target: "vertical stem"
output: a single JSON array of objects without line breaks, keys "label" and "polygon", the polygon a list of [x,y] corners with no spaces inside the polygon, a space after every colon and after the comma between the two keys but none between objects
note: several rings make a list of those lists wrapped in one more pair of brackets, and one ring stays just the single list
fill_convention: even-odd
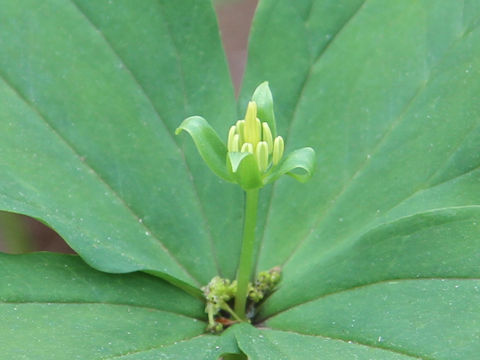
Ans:
[{"label": "vertical stem", "polygon": [[251,279],[253,268],[254,245],[255,241],[255,230],[257,217],[258,199],[259,189],[246,190],[245,213],[243,235],[242,246],[239,265],[237,273],[237,291],[235,299],[235,304],[234,308],[235,312],[242,320],[246,320],[246,304],[248,289],[248,284]]}]

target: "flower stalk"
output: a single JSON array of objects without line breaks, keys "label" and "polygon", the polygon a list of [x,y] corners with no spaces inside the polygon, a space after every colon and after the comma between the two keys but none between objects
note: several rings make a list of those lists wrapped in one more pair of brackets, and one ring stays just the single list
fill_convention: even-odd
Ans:
[{"label": "flower stalk", "polygon": [[246,305],[248,290],[248,286],[252,276],[253,270],[253,263],[255,239],[255,230],[257,218],[258,200],[259,189],[257,189],[246,191],[245,202],[245,213],[242,245],[239,265],[237,273],[237,291],[235,297],[235,302],[234,311],[244,321],[248,320],[246,317]]}]

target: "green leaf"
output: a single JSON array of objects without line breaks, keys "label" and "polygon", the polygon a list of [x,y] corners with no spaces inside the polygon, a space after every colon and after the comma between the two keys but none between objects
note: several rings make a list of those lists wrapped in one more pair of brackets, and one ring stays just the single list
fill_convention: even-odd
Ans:
[{"label": "green leaf", "polygon": [[[286,2],[265,0],[260,3],[252,30],[242,103],[259,79],[268,79],[275,98],[278,134],[284,135],[288,149],[309,145],[319,154],[314,177],[305,185],[281,179],[272,186],[271,197],[265,201],[265,231],[260,235],[258,271],[281,265],[284,271],[280,289],[265,302],[258,320],[273,328],[361,343],[421,358],[472,358],[478,349],[478,316],[470,316],[477,297],[475,290],[480,273],[478,269],[480,184],[479,180],[480,111],[476,99],[480,89],[480,35],[479,26],[480,8],[476,2],[394,1],[369,0],[356,2],[316,1]],[[384,300],[381,293],[390,281],[413,284],[398,288],[398,302],[393,295]],[[460,278],[459,282],[440,287],[441,279]],[[356,326],[357,317],[363,310],[365,322]],[[456,292],[455,286],[461,283],[465,290]],[[420,309],[414,307],[428,297]]]},{"label": "green leaf", "polygon": [[276,136],[276,126],[272,94],[267,81],[265,81],[258,86],[255,90],[252,96],[251,100],[257,104],[257,115],[261,122],[265,122],[268,124],[274,139]]},{"label": "green leaf", "polygon": [[90,359],[101,359],[171,345],[175,342],[184,341],[202,334],[205,326],[202,303],[158,278],[143,274],[110,275],[96,271],[85,264],[76,256],[38,253],[29,255],[12,255],[0,254],[0,267],[2,271],[2,282],[0,286],[0,311],[2,322],[0,329],[0,345],[2,357],[9,359],[71,359],[75,358]]},{"label": "green leaf", "polygon": [[307,334],[320,334],[324,337],[346,341],[350,341],[370,347],[381,348],[397,353],[409,355],[413,358],[444,359],[474,359],[480,350],[480,316],[477,305],[480,301],[480,280],[444,279],[406,279],[368,285],[340,293],[332,294],[291,309],[271,319],[267,325],[280,329],[296,331]]},{"label": "green leaf", "polygon": [[[307,148],[298,149],[289,154],[276,166],[272,170],[265,179],[266,184],[274,182],[283,175],[286,174],[301,182],[305,182],[309,180],[313,174],[315,163],[315,151],[311,148],[307,147]],[[303,173],[294,172],[294,170],[298,170],[299,168]]]},{"label": "green leaf", "polygon": [[323,359],[330,360],[346,360],[354,358],[363,360],[376,359],[392,359],[405,360],[417,358],[389,350],[384,350],[375,346],[371,346],[320,336],[311,336],[289,331],[282,331],[267,329],[258,329],[246,324],[236,325],[231,329],[235,334],[238,347],[252,360],[301,360],[319,356]]},{"label": "green leaf", "polygon": [[228,172],[225,165],[227,153],[227,149],[225,145],[213,128],[209,125],[207,121],[201,117],[197,116],[186,118],[175,132],[177,135],[183,130],[188,132],[191,136],[200,154],[205,162],[216,175],[228,181],[232,181],[233,180]]},{"label": "green leaf", "polygon": [[[280,288],[261,305],[258,330],[247,324],[235,325],[221,336],[203,335],[203,303],[146,274],[108,275],[46,255],[22,257],[0,256],[3,268],[12,269],[0,286],[2,322],[0,347],[9,358],[21,357],[26,343],[32,344],[31,358],[65,357],[150,359],[195,356],[212,360],[224,353],[243,352],[252,359],[358,358],[405,359],[470,359],[479,354],[479,303],[480,141],[480,110],[477,99],[480,89],[480,5],[475,1],[301,0],[297,1],[261,0],[252,30],[247,71],[239,107],[243,110],[256,84],[268,79],[274,95],[278,133],[286,138],[287,150],[310,145],[318,154],[316,176],[303,186],[282,177],[263,194],[258,232],[258,268],[262,270],[281,264],[284,274]],[[234,278],[241,230],[241,192],[210,175],[190,142],[172,136],[181,119],[197,114],[209,120],[222,139],[235,116],[233,95],[210,3],[198,0],[171,1],[43,1],[4,1],[0,17],[0,208],[39,218],[57,230],[94,267],[110,272],[149,271],[191,291],[217,274]],[[61,266],[75,267],[74,275]]]},{"label": "green leaf", "polygon": [[[174,130],[183,119],[192,114],[203,114],[222,134],[228,128],[225,119],[236,119],[233,92],[221,47],[212,6],[207,1],[186,0],[179,4],[149,0],[137,5],[130,1],[101,2],[84,0],[72,1],[46,0],[40,6],[33,0],[3,1],[0,16],[0,150],[0,208],[38,218],[53,228],[93,267],[110,272],[148,270],[171,280],[198,287],[220,272],[233,276],[239,246],[241,209],[212,202],[211,198],[241,199],[241,192],[217,181],[214,175],[205,171],[193,146],[174,137]],[[226,239],[223,232],[238,229]]]}]

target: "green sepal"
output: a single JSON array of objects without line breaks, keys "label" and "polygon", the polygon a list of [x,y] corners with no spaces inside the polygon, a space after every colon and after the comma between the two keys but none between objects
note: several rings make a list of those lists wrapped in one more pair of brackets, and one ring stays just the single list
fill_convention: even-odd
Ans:
[{"label": "green sepal", "polygon": [[261,122],[265,122],[269,125],[273,138],[277,137],[276,136],[276,125],[273,104],[273,99],[272,94],[267,81],[265,81],[258,86],[255,90],[252,96],[252,100],[257,104],[257,116]]},{"label": "green sepal", "polygon": [[234,178],[236,183],[237,183],[245,190],[250,190],[259,188],[264,185],[255,157],[252,153],[230,152],[232,153],[228,153],[227,160],[227,168],[230,173]]},{"label": "green sepal", "polygon": [[[309,180],[313,174],[315,166],[315,152],[311,147],[306,147],[294,151],[284,158],[278,165],[273,167],[264,180],[264,184],[268,184],[274,182],[281,176],[285,174],[290,176],[301,182],[305,182]],[[298,169],[302,171],[301,173],[295,172],[293,171]]]},{"label": "green sepal", "polygon": [[178,135],[183,130],[187,131],[191,136],[196,146],[199,153],[208,166],[216,175],[225,180],[231,182],[235,180],[227,170],[225,166],[225,160],[227,153],[227,148],[216,132],[208,123],[205,119],[199,116],[193,116],[184,120],[180,126],[176,129],[175,134]]}]

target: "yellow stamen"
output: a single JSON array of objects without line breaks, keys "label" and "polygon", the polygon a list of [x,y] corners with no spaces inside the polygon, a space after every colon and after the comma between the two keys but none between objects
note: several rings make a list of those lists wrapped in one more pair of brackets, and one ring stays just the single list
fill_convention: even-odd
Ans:
[{"label": "yellow stamen", "polygon": [[245,117],[245,123],[244,138],[245,142],[253,145],[257,144],[259,140],[259,136],[257,134],[257,116],[256,118],[257,112],[257,106],[255,102],[251,101],[248,105]]},{"label": "yellow stamen", "polygon": [[262,124],[263,135],[262,133],[262,140],[266,142],[268,146],[268,154],[272,154],[273,150],[273,139],[271,131],[269,126],[268,123],[264,122]]},{"label": "yellow stamen", "polygon": [[261,172],[263,172],[267,169],[268,165],[268,146],[267,142],[262,141],[260,142],[259,142],[256,148],[256,156],[258,167]]},{"label": "yellow stamen", "polygon": [[284,142],[282,137],[281,136],[277,136],[275,139],[273,149],[273,158],[272,160],[274,165],[278,164],[281,159],[283,155],[284,149]]},{"label": "yellow stamen", "polygon": [[236,126],[234,125],[232,126],[231,126],[228,134],[227,147],[228,151],[231,152],[235,150],[232,150],[233,143],[233,139],[236,133]]}]

